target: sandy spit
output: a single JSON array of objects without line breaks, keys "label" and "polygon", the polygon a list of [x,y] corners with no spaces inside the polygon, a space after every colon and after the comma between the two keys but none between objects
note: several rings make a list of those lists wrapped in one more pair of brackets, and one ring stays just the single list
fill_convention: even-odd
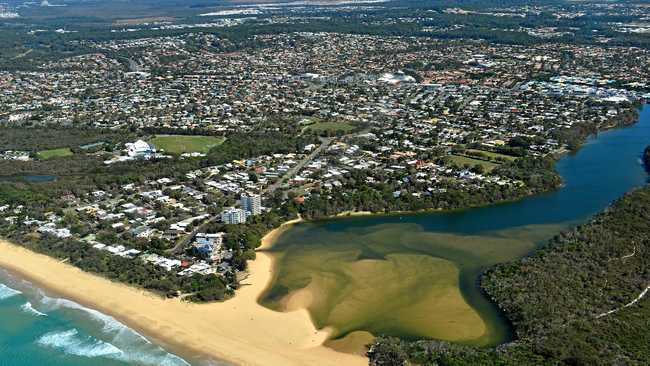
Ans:
[{"label": "sandy spit", "polygon": [[374,213],[370,211],[361,211],[347,210],[349,211],[345,211],[338,213],[340,214],[335,215],[335,217],[343,217],[362,216],[368,216],[381,215],[381,213]]},{"label": "sandy spit", "polygon": [[[258,304],[257,300],[272,279],[272,258],[264,252],[258,252],[256,260],[249,262],[249,276],[234,298],[222,303],[204,304],[185,303],[177,299],[163,299],[150,293],[93,275],[44,255],[33,252],[0,239],[0,266],[18,274],[45,289],[110,315],[183,357],[216,359],[239,365],[289,366],[318,365],[327,366],[368,365],[365,357],[337,352],[322,345],[328,338],[328,332],[315,328],[306,309],[301,309],[287,313],[272,311]],[[282,232],[300,219],[290,222],[271,232],[263,239],[261,249],[268,249]]]}]

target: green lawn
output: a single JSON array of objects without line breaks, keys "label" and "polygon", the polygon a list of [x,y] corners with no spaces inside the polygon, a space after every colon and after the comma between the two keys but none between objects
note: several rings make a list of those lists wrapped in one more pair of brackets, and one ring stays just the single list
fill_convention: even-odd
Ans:
[{"label": "green lawn", "polygon": [[452,162],[461,167],[465,166],[465,164],[469,164],[471,166],[478,165],[482,165],[486,172],[490,172],[498,166],[499,164],[482,160],[469,158],[464,156],[453,155],[449,156],[449,157]]},{"label": "green lawn", "polygon": [[344,133],[348,133],[354,130],[357,127],[347,122],[329,121],[327,122],[317,122],[309,125],[304,128],[304,130],[308,130],[313,131],[317,133],[328,132],[335,133],[338,131],[343,131]]},{"label": "green lawn", "polygon": [[54,158],[68,157],[74,155],[70,148],[60,148],[58,149],[44,150],[37,153],[37,156],[39,159],[46,160]]},{"label": "green lawn", "polygon": [[516,160],[516,157],[511,156],[494,152],[482,150],[473,149],[469,149],[465,151],[468,153],[480,153],[490,159],[495,160],[498,158],[502,158],[505,161],[512,161]]},{"label": "green lawn", "polygon": [[149,141],[150,144],[154,145],[157,150],[163,150],[167,153],[174,154],[190,153],[191,152],[207,153],[212,148],[222,144],[226,139],[222,137],[206,136],[165,135],[158,135]]}]

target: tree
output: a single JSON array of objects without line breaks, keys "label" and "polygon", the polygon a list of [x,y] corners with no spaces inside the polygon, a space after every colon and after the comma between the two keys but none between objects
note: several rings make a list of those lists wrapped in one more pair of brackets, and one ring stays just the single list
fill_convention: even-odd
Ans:
[{"label": "tree", "polygon": [[477,164],[473,166],[472,171],[477,174],[483,174],[485,170],[483,165],[479,164]]}]

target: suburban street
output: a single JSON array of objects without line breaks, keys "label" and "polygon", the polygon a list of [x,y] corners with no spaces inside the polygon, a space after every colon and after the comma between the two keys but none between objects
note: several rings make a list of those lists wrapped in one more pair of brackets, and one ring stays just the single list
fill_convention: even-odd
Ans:
[{"label": "suburban street", "polygon": [[280,187],[286,182],[291,179],[302,169],[325,150],[331,143],[334,139],[327,137],[320,137],[321,145],[317,148],[313,150],[310,154],[300,161],[297,165],[292,168],[285,174],[276,182],[268,186],[263,192],[264,195],[271,194]]}]

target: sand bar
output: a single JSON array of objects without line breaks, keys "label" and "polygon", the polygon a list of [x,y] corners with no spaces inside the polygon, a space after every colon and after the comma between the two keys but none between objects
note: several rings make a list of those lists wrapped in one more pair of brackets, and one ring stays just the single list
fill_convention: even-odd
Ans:
[{"label": "sand bar", "polygon": [[[334,365],[338,366],[355,365],[367,365],[367,359],[359,356],[337,352],[322,345],[328,338],[328,332],[316,330],[306,309],[302,309],[287,313],[272,311],[258,304],[257,300],[272,278],[272,259],[267,253],[259,252],[256,260],[249,262],[250,275],[234,298],[222,303],[204,304],[185,303],[177,299],[163,299],[152,294],[93,275],[44,255],[33,252],[0,239],[0,266],[18,274],[46,289],[112,316],[182,356],[209,357],[227,361],[239,365]],[[263,240],[263,248],[268,248],[288,225],[284,225],[267,235]]]}]

